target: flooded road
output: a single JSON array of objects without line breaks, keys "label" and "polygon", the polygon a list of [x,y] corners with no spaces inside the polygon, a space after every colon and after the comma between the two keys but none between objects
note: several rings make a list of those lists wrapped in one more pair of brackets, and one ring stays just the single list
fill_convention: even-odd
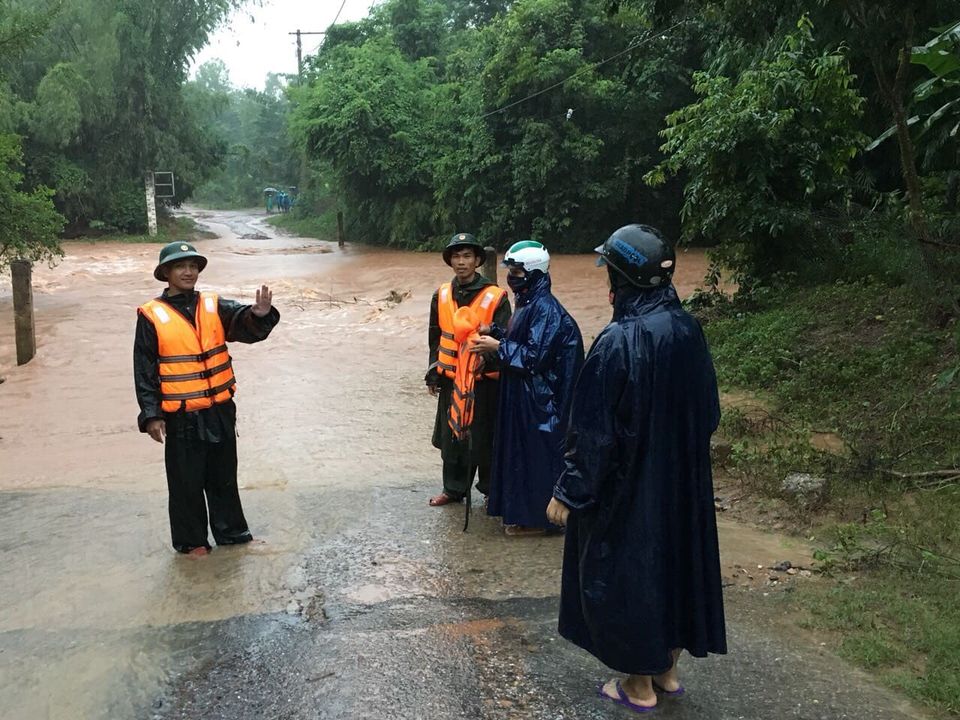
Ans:
[{"label": "flooded road", "polygon": [[[264,344],[232,346],[236,366],[241,497],[257,544],[216,549],[205,559],[179,557],[170,549],[162,448],[137,432],[130,360],[136,307],[161,289],[152,276],[159,245],[68,243],[60,266],[34,269],[38,357],[17,369],[9,286],[0,287],[0,465],[0,714],[4,720],[131,718],[311,718],[608,717],[611,711],[590,697],[600,666],[557,638],[554,629],[562,540],[505,538],[497,523],[476,513],[469,534],[461,534],[462,508],[428,509],[426,499],[440,489],[438,453],[429,445],[436,402],[423,391],[427,313],[431,293],[450,273],[439,256],[353,247],[279,235],[255,213],[193,212],[220,237],[197,243],[210,260],[200,286],[246,301],[261,282],[272,286],[282,322]],[[687,686],[704,694],[660,713],[667,717],[796,717],[903,718],[907,708],[832,661],[749,630],[752,605],[730,598],[732,654],[729,658],[688,664]],[[552,266],[555,293],[578,320],[588,343],[610,318],[604,274],[588,256],[563,256]],[[725,577],[753,564],[807,563],[809,550],[744,526],[722,525]],[[707,266],[703,254],[691,251],[678,258],[677,286],[684,295],[695,287]],[[763,691],[792,684],[803,697]]]}]

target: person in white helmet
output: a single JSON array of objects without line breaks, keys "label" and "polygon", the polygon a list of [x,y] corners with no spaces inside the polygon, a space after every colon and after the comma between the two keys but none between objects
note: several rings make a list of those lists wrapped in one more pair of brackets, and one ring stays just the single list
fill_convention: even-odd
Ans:
[{"label": "person in white helmet", "polygon": [[501,374],[499,411],[494,446],[493,468],[487,509],[489,516],[502,517],[508,535],[541,534],[557,527],[546,521],[545,510],[552,496],[554,485],[562,470],[567,416],[572,389],[584,357],[582,338],[576,322],[552,294],[549,271],[550,255],[540,242],[527,240],[513,244],[506,253],[503,264],[508,270],[507,283],[514,293],[516,310],[507,328],[489,327],[474,348],[474,352],[497,352]]}]

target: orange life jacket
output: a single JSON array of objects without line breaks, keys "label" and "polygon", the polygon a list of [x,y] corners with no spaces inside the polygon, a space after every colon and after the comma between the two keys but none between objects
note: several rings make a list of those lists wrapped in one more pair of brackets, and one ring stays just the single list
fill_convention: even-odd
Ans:
[{"label": "orange life jacket", "polygon": [[458,359],[448,415],[448,423],[455,438],[461,440],[467,437],[473,419],[475,400],[475,383],[479,374],[480,355],[468,351],[473,342],[480,337],[477,331],[481,323],[476,313],[471,306],[464,306],[457,309],[453,319],[454,331],[454,339],[458,344]]},{"label": "orange life jacket", "polygon": [[[454,298],[451,283],[444,283],[438,290],[438,317],[441,333],[437,361],[437,373],[452,379],[456,376],[460,349],[454,335],[454,315],[458,308]],[[504,296],[506,291],[494,284],[482,289],[468,306],[474,311],[480,324],[491,325],[496,310]],[[483,378],[496,379],[500,377],[498,372],[487,372],[482,374]]]},{"label": "orange life jacket", "polygon": [[193,411],[208,408],[231,399],[236,391],[236,383],[225,339],[225,333],[218,311],[218,295],[201,291],[198,298],[194,326],[176,310],[162,300],[150,300],[137,310],[154,325],[158,338],[161,408],[164,412]]}]

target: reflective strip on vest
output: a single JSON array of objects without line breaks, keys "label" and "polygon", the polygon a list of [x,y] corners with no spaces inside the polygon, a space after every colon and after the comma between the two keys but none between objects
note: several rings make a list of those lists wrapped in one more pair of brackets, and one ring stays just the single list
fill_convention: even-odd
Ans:
[{"label": "reflective strip on vest", "polygon": [[164,375],[165,382],[181,382],[189,380],[209,378],[232,367],[232,359],[228,359],[226,362],[214,368],[204,370],[199,372],[176,375]]},{"label": "reflective strip on vest", "polygon": [[161,407],[164,412],[193,411],[208,408],[231,399],[235,392],[236,382],[225,340],[225,332],[219,316],[217,294],[200,292],[193,325],[177,311],[161,300],[151,300],[138,309],[144,317],[152,322],[157,333]]},{"label": "reflective strip on vest", "polygon": [[161,395],[164,400],[185,400],[197,398],[208,398],[213,397],[220,393],[227,390],[236,384],[235,378],[231,378],[229,381],[219,386],[200,391],[180,393],[165,394]]},{"label": "reflective strip on vest", "polygon": [[164,363],[185,362],[189,362],[193,361],[200,362],[222,352],[226,352],[228,347],[224,344],[196,355],[162,356],[158,357],[159,362]]},{"label": "reflective strip on vest", "polygon": [[472,391],[468,391],[464,392],[455,384],[453,387],[453,392],[459,399],[464,400],[470,398],[475,398],[475,393]]},{"label": "reflective strip on vest", "polygon": [[170,316],[164,308],[158,304],[154,306],[153,311],[156,316],[160,321],[160,322],[165,324],[170,322]]}]

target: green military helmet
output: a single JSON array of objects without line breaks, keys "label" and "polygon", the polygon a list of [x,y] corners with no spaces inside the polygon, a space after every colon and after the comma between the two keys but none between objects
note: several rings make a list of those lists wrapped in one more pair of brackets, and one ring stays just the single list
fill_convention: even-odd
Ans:
[{"label": "green military helmet", "polygon": [[174,241],[164,246],[160,251],[158,264],[154,271],[154,277],[158,280],[162,282],[166,280],[161,273],[161,269],[166,264],[187,258],[196,258],[201,272],[207,264],[207,258],[198,253],[194,246],[184,241]]},{"label": "green military helmet", "polygon": [[443,259],[448,266],[452,266],[450,258],[454,249],[466,247],[471,247],[475,249],[480,258],[481,265],[485,262],[486,256],[485,249],[473,235],[468,233],[458,233],[453,235],[443,251]]}]

